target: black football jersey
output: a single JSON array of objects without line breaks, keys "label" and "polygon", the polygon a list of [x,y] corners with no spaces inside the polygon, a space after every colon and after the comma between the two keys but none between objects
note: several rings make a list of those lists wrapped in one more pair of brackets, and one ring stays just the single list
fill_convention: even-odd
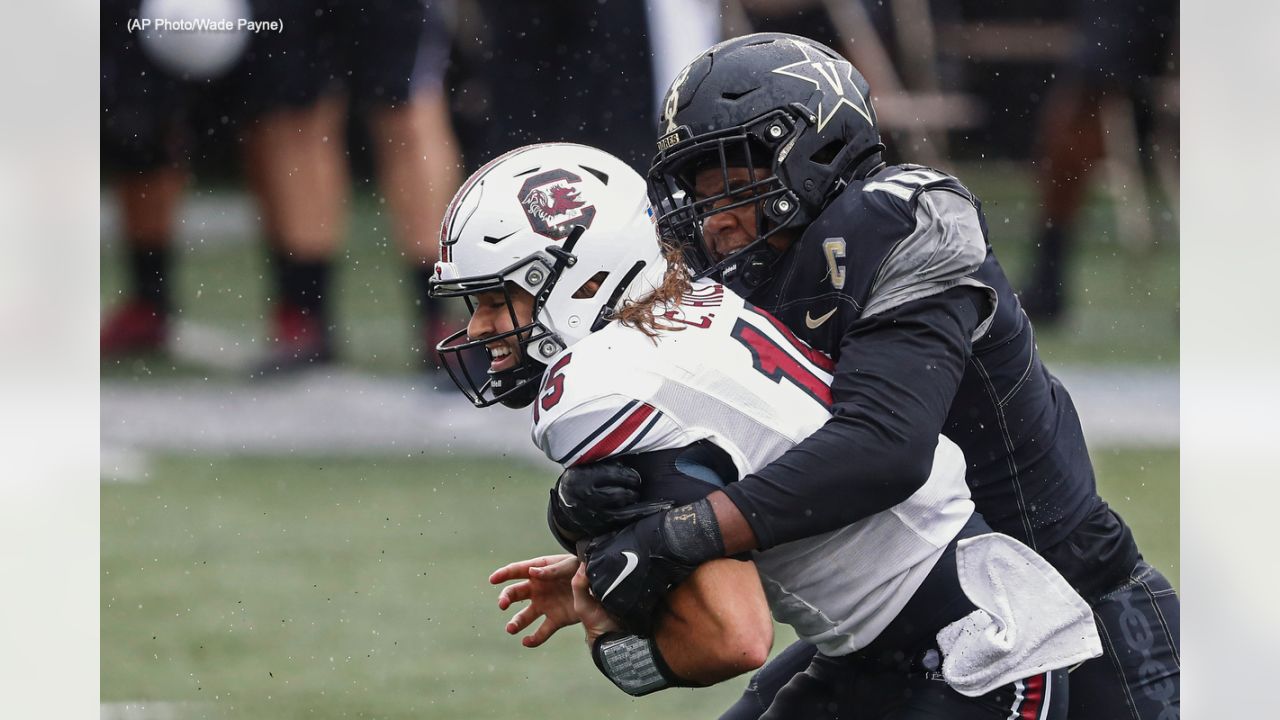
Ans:
[{"label": "black football jersey", "polygon": [[[1036,548],[1048,548],[1069,533],[1098,502],[1095,480],[1077,412],[1069,393],[1040,361],[1031,326],[991,248],[979,201],[956,178],[922,166],[895,165],[847,186],[780,259],[770,282],[752,294],[750,301],[772,313],[802,339],[838,360],[834,388],[838,405],[842,382],[857,383],[862,369],[839,361],[859,332],[893,332],[927,298],[936,298],[959,287],[973,288],[972,295],[985,299],[970,339],[970,351],[949,404],[941,427],[916,429],[946,435],[963,450],[968,468],[967,478],[976,506],[992,527]],[[922,336],[885,346],[902,354],[900,362],[928,372],[934,360],[914,354],[929,352],[928,326],[904,331]],[[913,403],[928,404],[905,390],[901,407],[876,408],[879,413],[913,413]],[[850,448],[848,471],[857,474],[860,448]],[[878,316],[886,319],[883,327],[864,329]],[[942,413],[920,414],[933,424]],[[951,388],[954,378],[941,384]]]}]

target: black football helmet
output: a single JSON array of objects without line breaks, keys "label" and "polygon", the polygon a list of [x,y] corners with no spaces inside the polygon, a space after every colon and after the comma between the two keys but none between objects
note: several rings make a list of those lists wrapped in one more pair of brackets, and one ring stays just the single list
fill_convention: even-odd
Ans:
[{"label": "black football helmet", "polygon": [[[648,174],[650,198],[658,214],[657,224],[662,237],[680,243],[696,277],[715,276],[741,292],[749,292],[767,279],[779,254],[765,241],[780,230],[803,230],[852,179],[864,177],[882,164],[882,145],[866,79],[846,60],[827,46],[803,37],[779,33],[758,33],[725,41],[708,49],[678,75],[666,95],[659,128],[658,150]],[[702,222],[712,214],[754,202],[757,211],[757,240],[718,261],[703,241]],[[708,197],[694,197],[694,174],[710,167],[720,167],[726,180],[724,192]],[[748,167],[750,183],[728,189],[729,167]]]}]

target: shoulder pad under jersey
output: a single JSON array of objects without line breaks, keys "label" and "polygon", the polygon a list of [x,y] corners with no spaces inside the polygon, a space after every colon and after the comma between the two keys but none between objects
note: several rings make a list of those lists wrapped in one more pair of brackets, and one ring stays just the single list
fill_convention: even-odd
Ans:
[{"label": "shoulder pad under jersey", "polygon": [[[859,316],[875,314],[958,285],[970,285],[991,290],[971,276],[987,256],[988,245],[977,199],[956,178],[925,166],[895,165],[863,180],[851,183],[807,230],[801,240],[802,252],[810,254],[809,264],[827,264],[826,277],[838,276],[843,292],[856,307]],[[843,250],[843,258],[832,257]],[[816,257],[825,250],[826,257]]]},{"label": "shoulder pad under jersey", "polygon": [[610,456],[655,449],[649,446],[667,431],[663,413],[645,400],[652,396],[662,378],[643,369],[645,338],[637,332],[611,326],[577,343],[552,361],[544,375],[541,388],[534,402],[532,439],[550,459],[565,466],[593,462]]}]

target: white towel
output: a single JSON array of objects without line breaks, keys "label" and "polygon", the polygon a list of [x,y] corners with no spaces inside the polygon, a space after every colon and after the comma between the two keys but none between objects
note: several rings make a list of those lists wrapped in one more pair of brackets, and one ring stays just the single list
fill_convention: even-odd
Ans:
[{"label": "white towel", "polygon": [[962,589],[978,609],[939,631],[936,639],[944,657],[942,672],[944,679],[959,693],[973,698],[1022,678],[1065,667],[1101,655],[1102,648],[1090,607],[1056,570],[1032,550],[1009,536],[993,533],[960,540],[955,557]]}]

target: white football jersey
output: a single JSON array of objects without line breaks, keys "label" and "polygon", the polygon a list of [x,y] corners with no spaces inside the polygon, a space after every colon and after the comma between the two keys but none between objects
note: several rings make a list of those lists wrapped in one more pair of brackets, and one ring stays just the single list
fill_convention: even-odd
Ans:
[{"label": "white football jersey", "polygon": [[[718,284],[701,280],[662,321],[681,330],[662,331],[652,339],[637,330],[614,323],[580,341],[551,361],[534,405],[533,440],[549,458],[567,467],[615,456],[679,448],[703,439],[714,443],[732,458],[740,477],[761,468],[818,429],[829,417],[832,360],[801,342],[779,322]],[[925,485],[903,503],[838,530],[753,553],[773,615],[829,655],[843,655],[868,645],[899,612],[972,513],[962,453],[951,441],[939,436],[932,473]],[[858,457],[832,458],[835,462],[857,463]]]}]

